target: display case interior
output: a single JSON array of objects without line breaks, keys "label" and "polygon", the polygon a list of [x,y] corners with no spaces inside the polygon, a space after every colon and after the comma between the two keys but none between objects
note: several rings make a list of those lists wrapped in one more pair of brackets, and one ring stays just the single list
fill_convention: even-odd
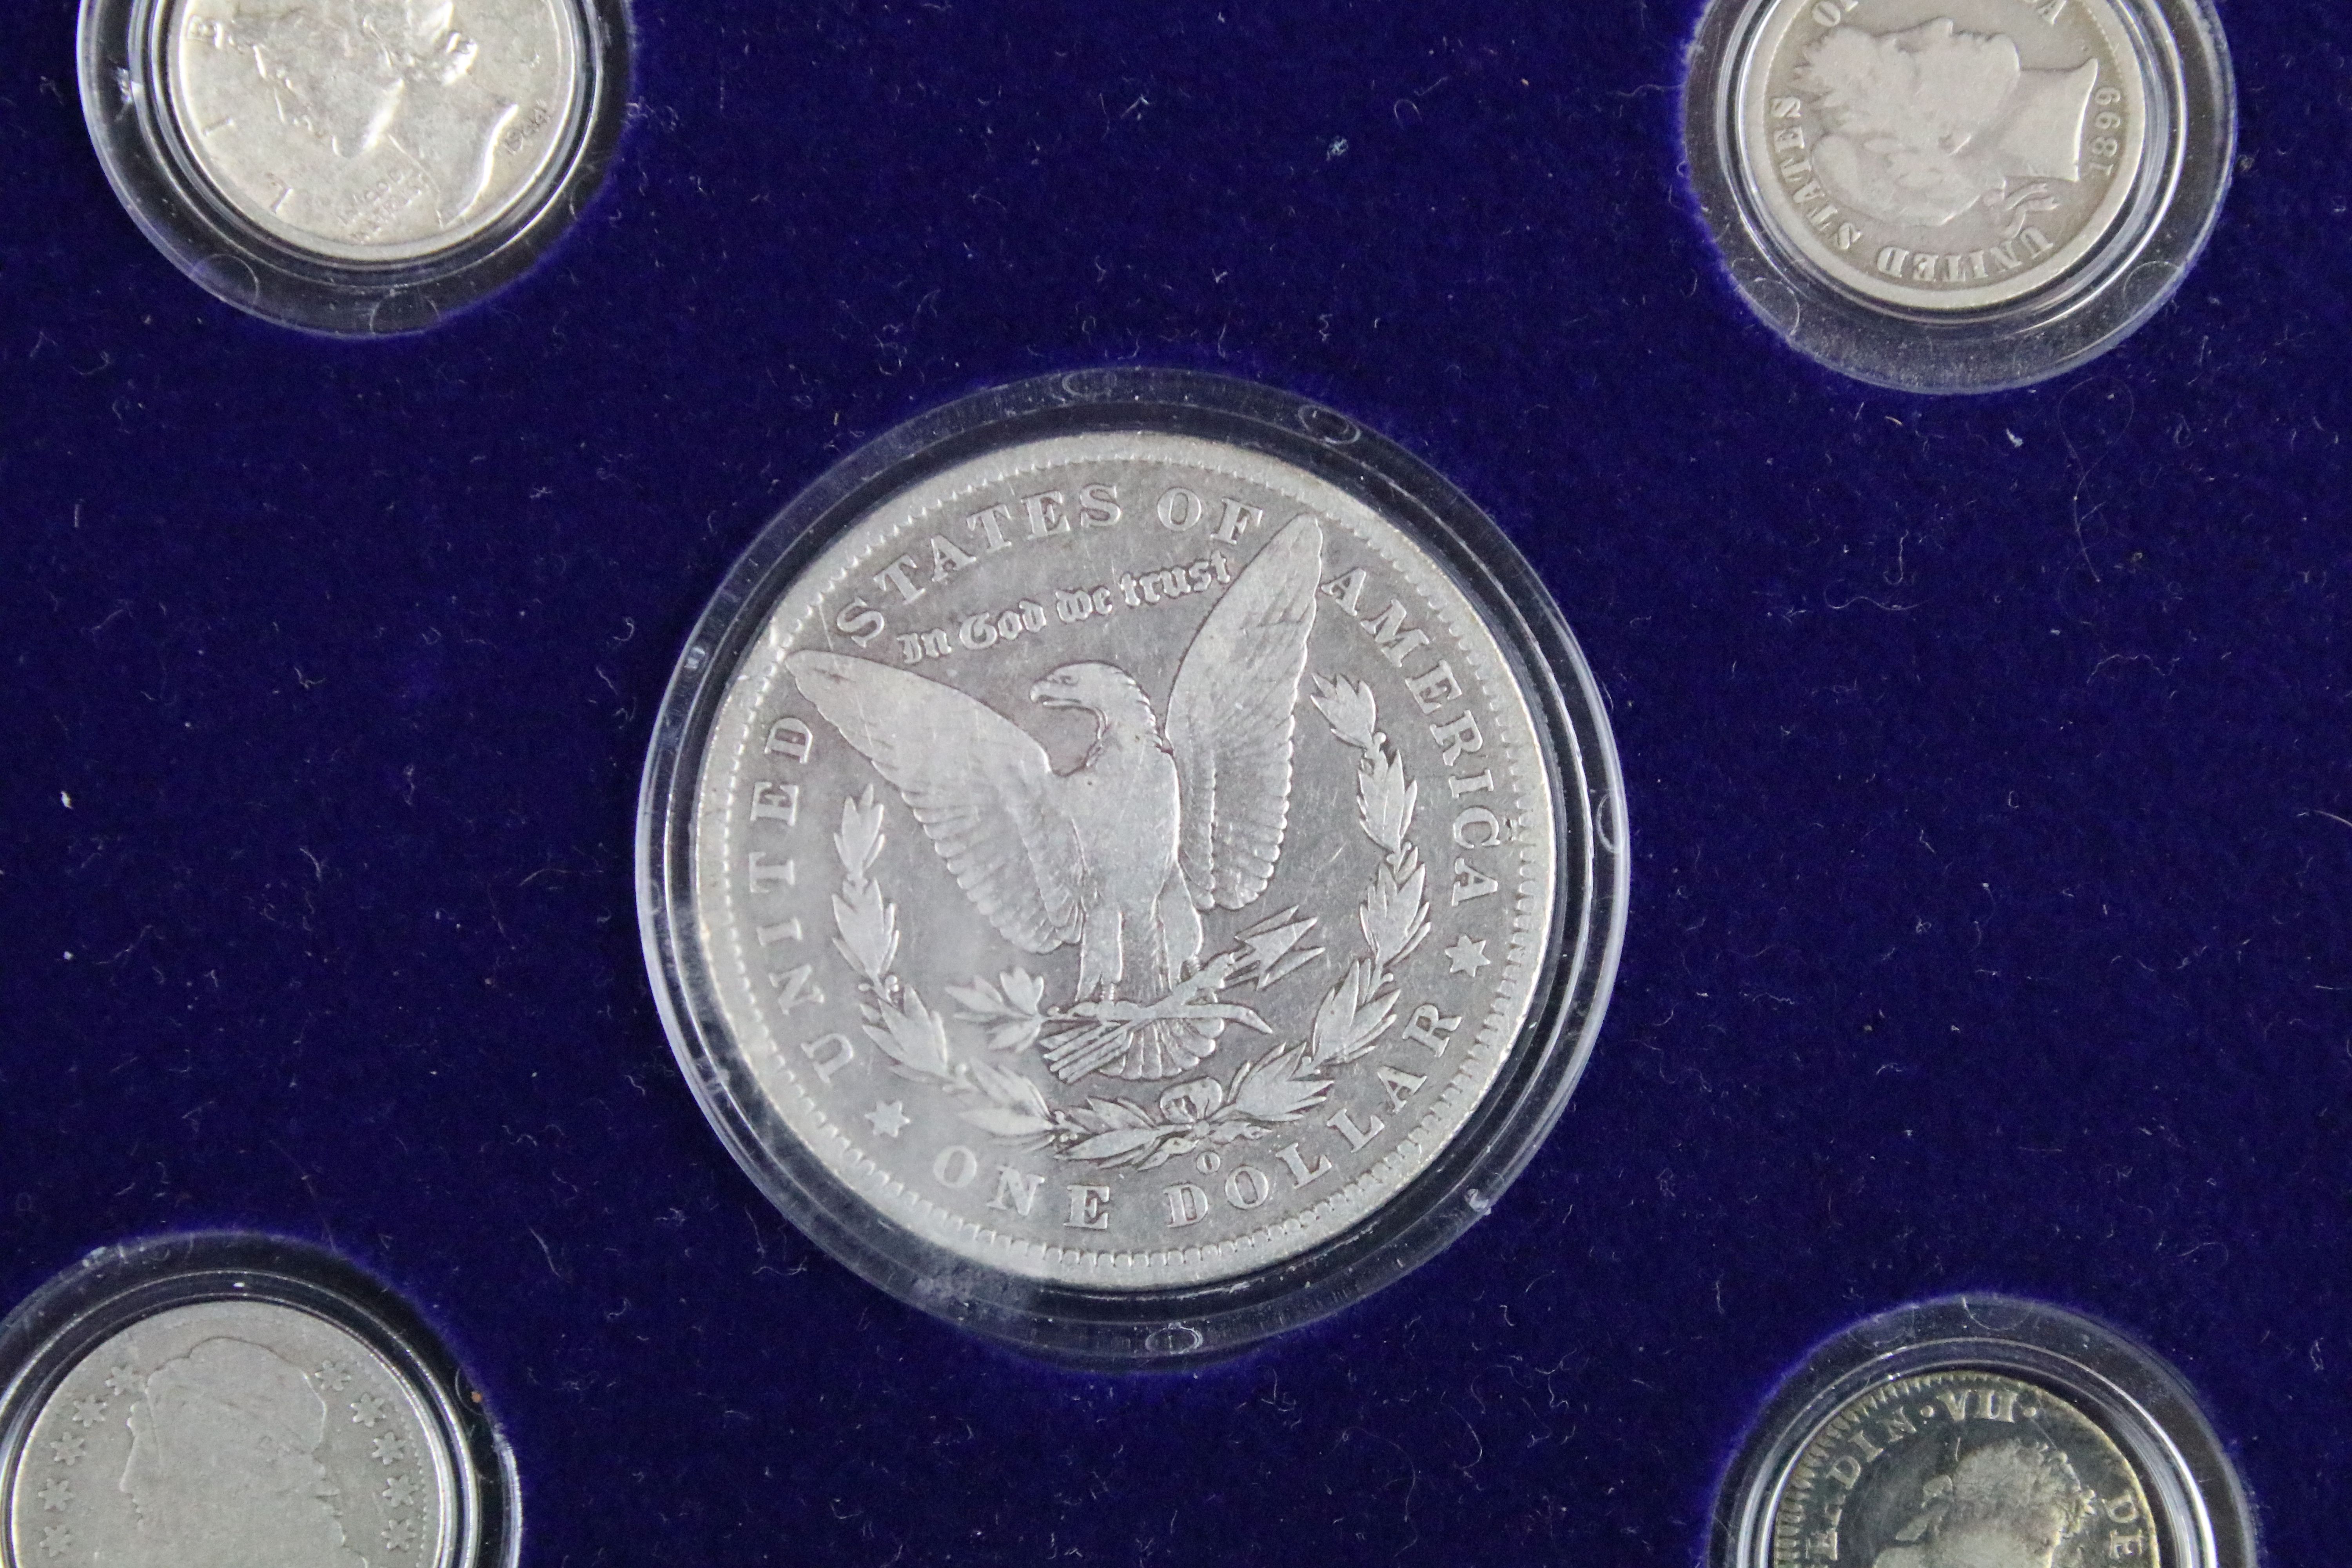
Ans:
[{"label": "display case interior", "polygon": [[[1739,1437],[1811,1346],[1896,1303],[1984,1290],[2043,1300],[2117,1325],[2179,1369],[2237,1464],[2274,1563],[2332,1563],[2352,1436],[2346,1257],[2352,1245],[2352,808],[2346,512],[2352,268],[2341,205],[2352,12],[2323,0],[2221,7],[2241,90],[2230,200],[2188,284],[2110,353],[2032,389],[1957,398],[1883,392],[1818,365],[1752,316],[1707,238],[1680,155],[1679,90],[1698,5],[1056,5],[734,6],[637,0],[627,111],[609,178],[536,267],[427,331],[372,342],[290,331],[214,300],[154,249],[110,189],[80,117],[71,4],[0,6],[0,1300],[15,1302],[99,1246],[197,1228],[250,1229],[327,1246],[404,1294],[471,1373],[514,1447],[533,1563],[1697,1563]],[[987,385],[1132,363],[1241,376],[1348,414],[1474,496],[1556,598],[1591,666],[1633,803],[1626,945],[1608,1016],[1567,1112],[1502,1201],[1434,1260],[1343,1312],[1200,1372],[1116,1377],[1040,1366],[879,1293],[789,1226],[715,1138],[670,1055],[635,925],[634,813],[661,693],[715,584],[782,505],[862,442]]]}]

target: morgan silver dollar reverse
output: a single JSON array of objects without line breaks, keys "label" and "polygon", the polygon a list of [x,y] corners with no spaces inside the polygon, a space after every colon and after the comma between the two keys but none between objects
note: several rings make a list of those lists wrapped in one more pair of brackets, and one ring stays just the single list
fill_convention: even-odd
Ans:
[{"label": "morgan silver dollar reverse", "polygon": [[1050,1352],[1117,1362],[1216,1351],[1332,1308],[1410,1268],[1486,1208],[1558,1114],[1597,1027],[1622,918],[1622,813],[1614,761],[1591,683],[1538,583],[1475,509],[1400,451],[1323,409],[1215,378],[1137,373],[1054,378],[968,401],[881,440],[794,504],[738,567],[688,647],[659,728],[646,785],[640,886],[649,954],[682,1064],[737,1157],[803,1228],[877,1282],[932,1310]]},{"label": "morgan silver dollar reverse", "polygon": [[[1717,0],[1695,52],[1688,132],[1694,170],[1709,218],[1752,305],[1805,346],[1803,314],[1827,312],[1862,336],[1839,368],[1921,390],[1958,390],[2049,374],[2115,341],[2169,290],[2210,227],[2227,174],[2231,115],[2218,25],[2199,0]],[[2089,310],[2098,335],[2063,324]],[[2101,307],[2101,292],[2119,289],[2126,298]]]},{"label": "morgan silver dollar reverse", "polygon": [[0,1330],[6,1384],[0,1395],[1,1561],[26,1568],[116,1563],[136,1568],[356,1568],[390,1563],[448,1568],[513,1561],[512,1486],[502,1449],[478,1412],[466,1409],[421,1328],[373,1284],[326,1256],[249,1237],[197,1237],[99,1253],[34,1298]]},{"label": "morgan silver dollar reverse", "polygon": [[422,325],[509,276],[544,245],[585,195],[611,133],[626,25],[616,5],[572,0],[84,0],[81,21],[84,107],[107,170],[134,216],[172,258],[214,292],[269,317],[331,331],[384,331]]},{"label": "morgan silver dollar reverse", "polygon": [[1717,1512],[1717,1564],[1744,1568],[2252,1568],[2250,1514],[2224,1455],[2181,1383],[2150,1353],[2085,1319],[2039,1304],[1985,1297],[1927,1303],[1874,1319],[1820,1350],[1774,1401]]}]

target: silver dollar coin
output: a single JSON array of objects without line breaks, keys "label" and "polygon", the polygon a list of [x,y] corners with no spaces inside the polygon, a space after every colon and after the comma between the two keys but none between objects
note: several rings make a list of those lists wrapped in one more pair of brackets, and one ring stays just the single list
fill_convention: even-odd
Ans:
[{"label": "silver dollar coin", "polygon": [[1984,310],[2028,296],[2061,279],[2116,230],[2130,205],[2148,137],[2147,89],[2131,26],[2114,0],[1772,0],[1741,63],[1735,132],[1751,202],[1783,247],[1831,281],[1879,302],[1937,313]]},{"label": "silver dollar coin", "polygon": [[1517,663],[1437,555],[1354,494],[1277,458],[1223,441],[1145,430],[1038,437],[960,462],[856,518],[784,587],[723,682],[690,799],[691,941],[760,1113],[889,1224],[969,1264],[1058,1286],[1133,1292],[1223,1281],[1298,1256],[1376,1214],[1463,1133],[1514,1058],[1580,888],[1561,886],[1562,788]]},{"label": "silver dollar coin", "polygon": [[2090,1564],[2132,1563],[2161,1568],[2160,1537],[2142,1479],[2118,1445],[2080,1408],[2040,1384],[1990,1371],[1948,1370],[1893,1379],[1865,1387],[1841,1405],[1797,1455],[1782,1486],[1770,1526],[1771,1568],[2089,1568]]},{"label": "silver dollar coin", "polygon": [[160,25],[164,89],[180,138],[200,174],[240,216],[280,241],[340,261],[390,262],[415,259],[462,244],[497,222],[527,196],[567,142],[582,100],[582,25],[572,0],[166,0]]},{"label": "silver dollar coin", "polygon": [[368,1563],[436,1564],[452,1560],[454,1465],[416,1391],[362,1340],[309,1312],[272,1302],[217,1300],[172,1308],[131,1323],[83,1355],[37,1405],[24,1433],[5,1499],[10,1562],[31,1565],[122,1564],[136,1568],[362,1568]]}]

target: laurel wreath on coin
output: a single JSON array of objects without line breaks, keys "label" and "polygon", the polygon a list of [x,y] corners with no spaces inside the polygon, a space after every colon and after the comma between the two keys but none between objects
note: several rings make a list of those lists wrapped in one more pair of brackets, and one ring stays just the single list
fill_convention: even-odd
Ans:
[{"label": "laurel wreath on coin", "polygon": [[[945,1014],[930,1006],[894,972],[899,940],[897,910],[871,874],[884,847],[886,810],[871,787],[845,801],[834,845],[844,876],[833,902],[836,950],[858,974],[864,1031],[900,1076],[967,1101],[959,1117],[992,1136],[1076,1163],[1150,1169],[1203,1148],[1260,1139],[1301,1120],[1323,1102],[1336,1081],[1330,1072],[1363,1058],[1395,1023],[1401,993],[1395,971],[1431,931],[1426,868],[1409,837],[1419,792],[1379,723],[1376,699],[1367,684],[1316,678],[1313,700],[1338,741],[1358,752],[1357,805],[1360,828],[1382,852],[1357,913],[1366,947],[1320,1000],[1306,1041],[1278,1044],[1223,1079],[1204,1075],[1167,1088],[1153,1103],[1099,1094],[1070,1106],[1053,1105],[1034,1079],[996,1060],[1045,1044],[1048,1063],[1104,1060],[1124,1025],[1047,1011],[1043,980],[1020,967],[947,989],[961,1022],[984,1028],[984,1056],[958,1051]],[[1254,1010],[1223,1001],[1223,992],[1250,984],[1264,991],[1325,951],[1299,946],[1318,922],[1291,910],[1255,927],[1175,986],[1151,1016],[1213,1018],[1271,1033]]]}]

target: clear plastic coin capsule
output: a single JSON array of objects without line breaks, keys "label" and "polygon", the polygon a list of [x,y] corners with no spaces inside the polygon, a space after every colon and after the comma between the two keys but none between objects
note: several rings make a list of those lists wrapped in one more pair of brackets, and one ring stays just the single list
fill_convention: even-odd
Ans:
[{"label": "clear plastic coin capsule", "polygon": [[641,805],[640,906],[648,959],[680,1065],[735,1158],[796,1224],[871,1281],[939,1315],[1052,1356],[1127,1366],[1218,1354],[1353,1300],[1427,1258],[1488,1208],[1559,1115],[1598,1029],[1622,929],[1622,791],[1595,688],[1540,584],[1484,515],[1421,464],[1338,415],[1279,393],[1213,377],[1139,371],[1049,377],[966,400],[887,435],[822,479],[752,543],[690,638],[657,724]]},{"label": "clear plastic coin capsule", "polygon": [[1932,1300],[1871,1318],[1817,1349],[1773,1395],[1749,1433],[1717,1499],[1710,1558],[1713,1568],[2077,1568],[2126,1563],[2146,1568],[2254,1568],[2253,1517],[2225,1450],[2179,1376],[2147,1349],[2087,1318],[2045,1304],[1990,1295]]},{"label": "clear plastic coin capsule", "polygon": [[1700,209],[1743,300],[1793,346],[1855,378],[1922,393],[1988,391],[2043,379],[2103,353],[2141,324],[2175,289],[2211,230],[2229,176],[2235,122],[2231,73],[2219,23],[2205,0],[1713,0],[1692,47],[1685,110],[1685,152]]},{"label": "clear plastic coin capsule", "polygon": [[351,1568],[386,1561],[433,1568],[512,1568],[520,1544],[513,1460],[460,1369],[407,1304],[341,1259],[303,1245],[253,1235],[203,1233],[101,1249],[50,1282],[0,1322],[0,1563],[103,1563],[138,1568]]},{"label": "clear plastic coin capsule", "polygon": [[187,275],[215,295],[267,319],[318,331],[362,335],[417,330],[514,277],[551,244],[593,192],[617,132],[626,76],[627,24],[622,0],[323,0],[291,5],[259,0],[83,0],[79,29],[84,117],[110,180],[141,229]]}]

